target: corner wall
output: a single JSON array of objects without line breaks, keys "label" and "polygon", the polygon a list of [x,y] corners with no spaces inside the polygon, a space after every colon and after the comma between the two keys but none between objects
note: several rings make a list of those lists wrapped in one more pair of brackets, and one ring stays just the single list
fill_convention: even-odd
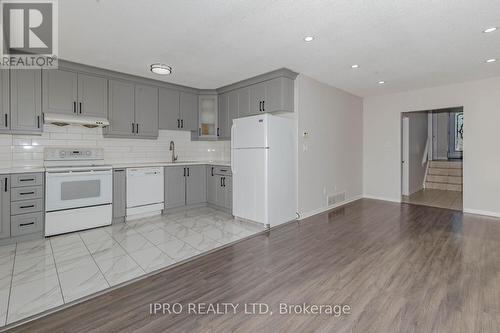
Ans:
[{"label": "corner wall", "polygon": [[365,98],[363,116],[363,168],[364,196],[374,198],[396,201],[400,201],[401,187],[401,130],[400,121],[402,112],[436,109],[464,106],[464,158],[463,162],[464,182],[464,211],[468,212],[494,216],[500,216],[500,173],[500,155],[498,151],[498,125],[500,121],[500,77],[412,91],[403,93]]},{"label": "corner wall", "polygon": [[[362,194],[362,158],[363,102],[361,98],[348,93],[300,74],[295,81],[296,113],[297,120],[298,192],[298,211],[302,218],[324,211],[337,205],[327,206],[327,196],[346,191],[345,202],[359,199]],[[304,131],[309,134],[304,137]]]}]

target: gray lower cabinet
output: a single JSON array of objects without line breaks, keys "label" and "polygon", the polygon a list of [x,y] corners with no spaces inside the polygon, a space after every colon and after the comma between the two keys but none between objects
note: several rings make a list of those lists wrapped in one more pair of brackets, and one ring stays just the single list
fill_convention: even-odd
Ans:
[{"label": "gray lower cabinet", "polygon": [[207,202],[206,183],[206,165],[196,165],[194,166],[173,166],[165,167],[164,178],[165,176],[165,210],[176,208],[188,205],[194,205]]},{"label": "gray lower cabinet", "polygon": [[0,177],[0,239],[9,238],[10,236],[10,192],[10,176],[3,173]]},{"label": "gray lower cabinet", "polygon": [[41,70],[10,70],[10,112],[11,118],[10,125],[11,133],[16,134],[41,134],[42,130],[42,101]]},{"label": "gray lower cabinet", "polygon": [[223,208],[229,211],[232,211],[232,178],[231,173],[229,167],[211,166],[207,166],[206,171],[207,183],[207,203]]},{"label": "gray lower cabinet", "polygon": [[180,95],[180,128],[185,130],[194,131],[198,131],[198,95],[193,93],[181,92]]},{"label": "gray lower cabinet", "polygon": [[204,203],[207,201],[206,196],[206,169],[205,165],[195,165],[186,167],[186,204],[188,205]]},{"label": "gray lower cabinet", "polygon": [[123,222],[125,218],[126,214],[126,169],[113,169],[113,198],[112,202],[113,206],[113,222]]},{"label": "gray lower cabinet", "polygon": [[186,170],[184,166],[172,166],[170,167],[165,167],[164,176],[165,184],[164,188],[165,192],[165,210],[185,206],[186,204]]},{"label": "gray lower cabinet", "polygon": [[109,80],[109,84],[108,117],[111,125],[104,128],[104,134],[111,136],[119,136],[124,137],[135,136],[135,126],[134,122],[135,114],[135,92],[133,82],[114,80]]},{"label": "gray lower cabinet", "polygon": [[172,130],[176,130],[180,128],[180,92],[175,90],[170,89],[160,88],[159,91],[159,129]]},{"label": "gray lower cabinet", "polygon": [[152,86],[136,85],[135,88],[135,119],[136,129],[135,134],[140,137],[147,138],[158,138],[158,88]]},{"label": "gray lower cabinet", "polygon": [[9,70],[0,69],[0,128],[0,133],[5,133],[10,131],[10,121],[9,100],[10,96],[9,95]]}]

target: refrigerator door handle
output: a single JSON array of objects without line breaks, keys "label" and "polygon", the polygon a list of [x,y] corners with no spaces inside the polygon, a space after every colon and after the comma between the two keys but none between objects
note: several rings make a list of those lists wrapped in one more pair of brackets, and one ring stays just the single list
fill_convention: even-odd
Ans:
[{"label": "refrigerator door handle", "polygon": [[[231,165],[230,165],[232,173],[234,174],[235,172],[234,164],[233,147],[231,147],[230,152],[230,161]],[[231,145],[233,145],[234,139],[234,124],[232,124],[231,129]]]}]

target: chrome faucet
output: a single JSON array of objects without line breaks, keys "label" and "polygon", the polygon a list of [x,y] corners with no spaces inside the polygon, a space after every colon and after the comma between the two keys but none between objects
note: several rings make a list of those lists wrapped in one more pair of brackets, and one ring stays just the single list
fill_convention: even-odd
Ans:
[{"label": "chrome faucet", "polygon": [[178,157],[178,155],[175,155],[175,145],[174,141],[170,141],[170,145],[169,150],[172,151],[172,162],[173,162],[177,161]]}]

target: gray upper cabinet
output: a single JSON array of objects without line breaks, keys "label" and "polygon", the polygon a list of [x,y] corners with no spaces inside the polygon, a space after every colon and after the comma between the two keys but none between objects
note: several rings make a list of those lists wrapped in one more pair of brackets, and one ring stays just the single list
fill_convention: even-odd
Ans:
[{"label": "gray upper cabinet", "polygon": [[107,87],[107,79],[103,77],[89,75],[61,69],[55,70],[47,70],[43,71],[43,112],[50,113],[72,114],[101,117],[106,117],[107,111],[107,100],[108,96]]},{"label": "gray upper cabinet", "polygon": [[109,100],[108,115],[111,126],[105,127],[104,132],[106,135],[117,136],[124,136],[126,137],[135,135],[135,125],[134,121],[135,115],[135,95],[134,84],[126,81],[110,80],[109,83]]},{"label": "gray upper cabinet", "polygon": [[43,112],[48,113],[77,114],[78,85],[78,76],[75,72],[58,69],[43,70]]},{"label": "gray upper cabinet", "polygon": [[102,77],[94,76],[83,74],[78,74],[78,113],[88,116],[92,116],[105,118],[107,117],[108,97],[108,92],[107,79]]},{"label": "gray upper cabinet", "polygon": [[266,87],[265,83],[259,83],[250,86],[250,114],[254,115],[263,112],[264,110],[266,95]]},{"label": "gray upper cabinet", "polygon": [[263,112],[278,112],[276,111],[293,112],[294,110],[294,82],[292,79],[284,77],[280,77],[265,82],[265,91],[266,91],[263,108]]},{"label": "gray upper cabinet", "polygon": [[186,168],[182,166],[176,166],[174,167],[165,167],[164,177],[165,201],[165,210],[184,206],[186,203]]},{"label": "gray upper cabinet", "polygon": [[41,74],[41,70],[10,70],[10,127],[12,134],[40,134],[42,131],[42,119]]},{"label": "gray upper cabinet", "polygon": [[206,165],[195,165],[187,167],[186,188],[186,204],[189,205],[194,204],[198,204],[206,202]]},{"label": "gray upper cabinet", "polygon": [[227,133],[229,118],[229,110],[228,105],[229,93],[225,93],[220,95],[219,94],[218,109],[218,126],[217,133],[218,137],[222,139],[227,137]]},{"label": "gray upper cabinet", "polygon": [[2,174],[4,175],[0,175],[0,239],[5,238],[10,238],[10,182],[9,175]]},{"label": "gray upper cabinet", "polygon": [[154,138],[158,137],[158,88],[150,86],[140,85],[136,85],[135,90],[135,122],[136,126],[135,133],[138,136],[146,138]]},{"label": "gray upper cabinet", "polygon": [[249,87],[245,87],[237,90],[238,98],[238,117],[243,117],[248,116],[254,114],[254,113],[250,111],[250,89]]},{"label": "gray upper cabinet", "polygon": [[159,129],[172,130],[176,130],[180,128],[180,92],[175,90],[160,88],[159,91]]},{"label": "gray upper cabinet", "polygon": [[9,105],[9,71],[7,70],[0,69],[0,128],[0,133],[8,132],[10,129],[10,119],[9,114],[10,116]]},{"label": "gray upper cabinet", "polygon": [[180,95],[180,115],[181,129],[192,131],[198,131],[198,95],[193,93],[181,92]]}]

